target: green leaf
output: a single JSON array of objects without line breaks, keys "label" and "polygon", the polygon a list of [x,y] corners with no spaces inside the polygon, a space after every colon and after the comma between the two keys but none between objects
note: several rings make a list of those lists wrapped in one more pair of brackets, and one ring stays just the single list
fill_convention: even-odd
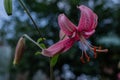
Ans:
[{"label": "green leaf", "polygon": [[42,53],[38,51],[34,54],[37,55],[41,54]]},{"label": "green leaf", "polygon": [[44,50],[46,48],[45,44],[41,43],[39,44]]},{"label": "green leaf", "polygon": [[12,0],[4,0],[4,7],[8,16],[11,15],[12,15]]},{"label": "green leaf", "polygon": [[54,67],[57,62],[59,55],[58,53],[57,55],[53,56],[50,60],[50,66]]},{"label": "green leaf", "polygon": [[39,43],[47,39],[43,38],[39,38],[37,41],[37,43]]}]

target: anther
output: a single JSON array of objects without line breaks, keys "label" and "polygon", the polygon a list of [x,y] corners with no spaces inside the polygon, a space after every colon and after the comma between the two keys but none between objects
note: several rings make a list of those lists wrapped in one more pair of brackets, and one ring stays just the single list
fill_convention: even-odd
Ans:
[{"label": "anther", "polygon": [[84,63],[85,63],[84,58],[83,60],[83,56],[81,56],[80,59],[81,62]]},{"label": "anther", "polygon": [[[108,52],[108,49],[96,49],[96,52]],[[93,50],[94,50],[94,48],[90,48]]]},{"label": "anther", "polygon": [[86,52],[84,53],[87,60],[88,63],[90,61],[90,57],[88,56]]},{"label": "anther", "polygon": [[96,48],[95,46],[94,48],[94,58],[96,58],[97,57]]}]

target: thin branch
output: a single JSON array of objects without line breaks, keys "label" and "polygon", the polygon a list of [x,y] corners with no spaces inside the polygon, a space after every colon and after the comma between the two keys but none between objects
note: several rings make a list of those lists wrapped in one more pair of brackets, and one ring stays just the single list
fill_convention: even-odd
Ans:
[{"label": "thin branch", "polygon": [[29,40],[39,47],[41,49],[43,49],[40,45],[31,38],[26,34],[24,34],[23,37],[27,38]]},{"label": "thin branch", "polygon": [[41,32],[40,32],[38,27],[31,15],[29,11],[22,0],[18,0],[21,5],[31,20],[32,21],[35,28],[37,30],[40,35],[41,35]]}]

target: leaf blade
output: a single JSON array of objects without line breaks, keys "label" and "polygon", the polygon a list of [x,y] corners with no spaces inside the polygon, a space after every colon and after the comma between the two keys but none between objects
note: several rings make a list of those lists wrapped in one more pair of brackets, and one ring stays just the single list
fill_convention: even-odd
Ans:
[{"label": "leaf blade", "polygon": [[56,64],[58,60],[59,54],[58,54],[54,56],[50,59],[50,66],[54,67]]}]

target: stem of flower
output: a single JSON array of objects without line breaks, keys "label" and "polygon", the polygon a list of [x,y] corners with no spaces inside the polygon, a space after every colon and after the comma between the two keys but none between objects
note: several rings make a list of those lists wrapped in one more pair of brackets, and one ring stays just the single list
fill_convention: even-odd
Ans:
[{"label": "stem of flower", "polygon": [[32,21],[35,28],[37,30],[40,35],[41,35],[41,32],[40,32],[38,27],[31,15],[29,11],[22,0],[18,0],[21,5],[31,20]]},{"label": "stem of flower", "polygon": [[[50,62],[50,80],[54,80],[53,73],[53,67]],[[51,62],[51,57],[50,60]]]},{"label": "stem of flower", "polygon": [[29,40],[39,47],[41,49],[43,49],[40,45],[31,38],[26,34],[24,34],[23,37],[27,38]]}]

